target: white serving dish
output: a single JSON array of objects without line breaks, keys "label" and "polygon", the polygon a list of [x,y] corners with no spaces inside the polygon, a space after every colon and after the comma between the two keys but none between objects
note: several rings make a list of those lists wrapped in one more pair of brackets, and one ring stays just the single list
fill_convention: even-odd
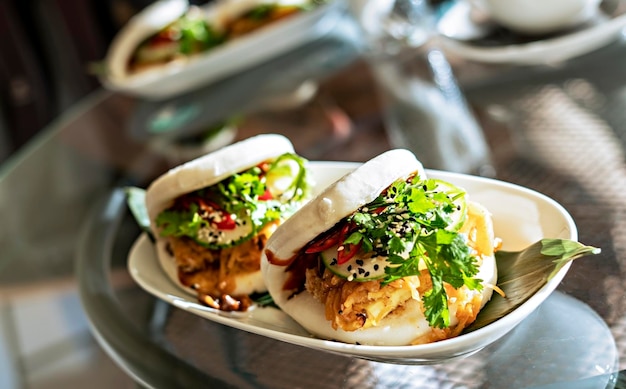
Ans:
[{"label": "white serving dish", "polygon": [[[557,287],[570,267],[569,263],[531,298],[510,314],[485,327],[458,337],[430,344],[407,346],[366,346],[319,339],[312,336],[283,312],[275,308],[256,308],[244,313],[222,312],[199,304],[195,297],[173,283],[164,273],[157,260],[153,245],[145,234],[137,239],[128,255],[128,269],[134,280],[149,293],[179,308],[221,324],[281,341],[324,351],[379,361],[410,364],[430,364],[471,355],[497,340],[510,331],[539,306]],[[561,205],[546,196],[527,188],[491,179],[454,173],[435,171],[427,171],[429,177],[443,179],[466,189],[472,199],[485,204],[493,214],[495,234],[503,239],[503,250],[518,251],[543,238],[577,239],[577,230],[573,219]],[[311,162],[311,167],[318,191],[355,168],[359,164],[343,162]]]}]

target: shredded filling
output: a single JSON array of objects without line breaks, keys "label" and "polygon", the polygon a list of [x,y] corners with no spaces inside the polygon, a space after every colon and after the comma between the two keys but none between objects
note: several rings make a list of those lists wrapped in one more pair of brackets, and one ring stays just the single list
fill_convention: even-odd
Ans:
[{"label": "shredded filling", "polygon": [[[354,282],[335,275],[322,264],[316,267],[306,269],[305,289],[325,306],[325,316],[331,323],[333,328],[351,331],[377,326],[387,316],[402,314],[411,300],[416,300],[419,304],[420,309],[424,309],[420,297],[432,287],[429,273],[425,268],[420,275],[407,277],[383,285],[381,281]],[[457,289],[446,283],[445,287],[451,314],[457,320],[451,320],[451,326],[447,328],[431,328],[430,332],[414,340],[412,344],[423,344],[445,339],[459,335],[461,331],[475,320],[482,305],[482,292],[471,290],[465,286]],[[468,202],[468,218],[459,231],[467,235],[469,245],[482,263],[482,258],[492,256],[501,243],[494,238],[490,216],[484,208],[473,202]]]},{"label": "shredded filling", "polygon": [[251,304],[251,299],[246,295],[234,295],[237,285],[237,278],[259,271],[261,254],[267,240],[277,226],[278,222],[268,223],[256,236],[237,245],[220,249],[208,249],[188,237],[168,237],[167,248],[175,259],[179,279],[182,284],[197,291],[199,300],[214,308],[224,310],[246,310]]}]

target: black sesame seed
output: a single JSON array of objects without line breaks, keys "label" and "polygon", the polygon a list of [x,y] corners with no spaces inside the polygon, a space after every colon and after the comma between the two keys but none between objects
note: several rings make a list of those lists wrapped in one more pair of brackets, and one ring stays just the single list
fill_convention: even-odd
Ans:
[{"label": "black sesame seed", "polygon": [[347,270],[350,271],[352,270],[352,265],[348,265]]},{"label": "black sesame seed", "polygon": [[377,264],[376,264],[373,266],[374,270],[378,270],[379,269],[379,265]]},{"label": "black sesame seed", "polygon": [[359,266],[363,266],[364,265],[364,261],[360,259],[356,260],[356,262]]},{"label": "black sesame seed", "polygon": [[365,273],[365,270],[363,268],[359,267],[358,269],[358,273],[361,274]]},{"label": "black sesame seed", "polygon": [[364,277],[369,277],[370,273],[368,270],[366,273],[365,271]]}]

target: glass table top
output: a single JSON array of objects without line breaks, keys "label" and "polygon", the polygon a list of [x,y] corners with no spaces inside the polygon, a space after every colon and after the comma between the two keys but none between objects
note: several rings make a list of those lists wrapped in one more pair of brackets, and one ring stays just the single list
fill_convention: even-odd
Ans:
[{"label": "glass table top", "polygon": [[[0,336],[8,346],[0,357],[13,373],[13,384],[45,387],[45,380],[34,377],[54,360],[52,354],[29,352],[27,340],[55,325],[45,317],[57,317],[69,340],[94,341],[130,380],[149,387],[325,388],[330,387],[388,388],[407,387],[431,388],[552,387],[589,388],[624,387],[620,371],[626,369],[626,166],[624,155],[626,148],[626,44],[621,40],[575,60],[552,66],[524,66],[488,65],[447,57],[479,125],[487,150],[479,167],[472,166],[470,171],[531,188],[552,197],[568,210],[577,224],[580,242],[602,248],[602,254],[577,260],[555,292],[519,326],[490,346],[466,358],[435,365],[388,364],[322,352],[273,340],[205,320],[154,298],[132,281],[126,266],[128,250],[141,232],[126,207],[122,187],[129,185],[144,187],[160,174],[200,150],[183,150],[172,140],[195,135],[227,120],[237,129],[205,146],[210,148],[260,133],[282,133],[292,140],[298,153],[312,160],[364,161],[392,147],[387,127],[386,99],[380,97],[374,65],[362,58],[349,26],[346,31],[325,37],[237,75],[168,100],[154,101],[103,91],[93,94],[64,115],[0,168],[0,248],[0,306],[3,310]],[[34,297],[55,293],[65,296],[53,303],[41,303],[54,313],[38,308],[28,316],[27,306],[38,307]],[[31,332],[11,342],[12,336],[30,316]],[[425,120],[419,106],[404,107],[408,119]],[[441,169],[444,159],[423,159],[425,167]],[[102,361],[96,358],[83,358],[85,372]],[[441,122],[445,117],[427,110],[428,119]],[[72,332],[72,321],[84,323],[82,327]]]}]

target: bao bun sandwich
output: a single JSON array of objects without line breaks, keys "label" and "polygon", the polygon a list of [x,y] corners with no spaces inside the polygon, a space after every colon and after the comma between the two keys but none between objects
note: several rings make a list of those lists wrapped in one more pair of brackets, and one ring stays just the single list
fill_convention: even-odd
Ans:
[{"label": "bao bun sandwich", "polygon": [[303,207],[277,230],[268,241],[262,259],[262,270],[269,292],[278,306],[307,330],[318,337],[350,343],[373,345],[404,345],[428,343],[456,336],[475,319],[479,311],[490,298],[496,281],[495,251],[496,246],[490,214],[481,205],[468,200],[464,190],[442,181],[427,178],[422,165],[407,150],[393,150],[382,154],[362,165],[333,184]]},{"label": "bao bun sandwich", "polygon": [[250,294],[267,292],[260,271],[260,257],[266,241],[280,223],[298,209],[307,198],[308,192],[306,161],[295,154],[291,142],[283,136],[267,134],[258,136],[233,144],[172,169],[154,181],[146,190],[146,202],[152,230],[156,238],[157,253],[160,264],[173,281],[198,296],[199,300],[209,306],[223,310],[246,310],[251,304]]},{"label": "bao bun sandwich", "polygon": [[184,60],[214,49],[242,36],[248,35],[264,27],[319,6],[323,1],[303,0],[234,0],[222,1],[213,6],[207,7],[189,6],[183,1],[174,0],[156,6],[152,12],[167,23],[143,39],[132,53],[128,62],[128,73],[135,73],[161,66],[171,62]]}]

